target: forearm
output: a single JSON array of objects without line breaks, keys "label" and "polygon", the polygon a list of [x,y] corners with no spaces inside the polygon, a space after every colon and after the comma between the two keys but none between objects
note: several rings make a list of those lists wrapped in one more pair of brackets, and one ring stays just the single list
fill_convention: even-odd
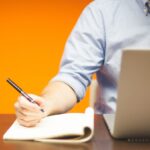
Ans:
[{"label": "forearm", "polygon": [[45,110],[47,115],[51,115],[56,114],[63,113],[69,110],[76,104],[77,100],[76,96],[73,90],[66,84],[60,81],[51,82],[43,91],[41,95],[45,100],[46,101]]}]

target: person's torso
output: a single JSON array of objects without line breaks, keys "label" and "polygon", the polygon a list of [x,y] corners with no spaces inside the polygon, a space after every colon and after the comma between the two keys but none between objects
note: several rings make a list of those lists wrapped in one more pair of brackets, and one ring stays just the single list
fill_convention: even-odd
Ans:
[{"label": "person's torso", "polygon": [[[104,63],[97,74],[97,78],[100,85],[100,99],[97,99],[95,106],[96,112],[99,113],[109,113],[114,112],[116,108],[116,104],[115,104],[117,97],[117,87],[120,70],[121,59],[122,51],[125,49],[132,49],[130,48],[137,49],[150,49],[150,14],[146,17],[144,10],[144,6],[142,0],[125,0],[127,1],[121,0],[108,0],[104,2],[103,0],[97,0],[97,3],[100,10],[102,14],[104,20],[105,32],[105,46],[106,44],[105,51],[105,56]],[[138,70],[138,65],[137,68]]]}]

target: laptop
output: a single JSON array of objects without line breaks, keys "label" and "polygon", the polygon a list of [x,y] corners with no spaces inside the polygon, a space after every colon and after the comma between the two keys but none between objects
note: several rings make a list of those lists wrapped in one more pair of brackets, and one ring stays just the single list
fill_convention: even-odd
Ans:
[{"label": "laptop", "polygon": [[120,139],[150,139],[150,49],[144,50],[135,50],[127,49],[129,50],[124,50],[122,55],[121,70],[119,79],[118,84],[118,91],[117,106],[115,114],[105,114],[104,117],[105,123],[106,123],[111,135],[115,138]]}]

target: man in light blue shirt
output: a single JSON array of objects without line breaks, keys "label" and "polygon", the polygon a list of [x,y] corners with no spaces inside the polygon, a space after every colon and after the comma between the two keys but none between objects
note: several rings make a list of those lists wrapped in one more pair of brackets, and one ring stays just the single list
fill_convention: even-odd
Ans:
[{"label": "man in light blue shirt", "polygon": [[[123,49],[128,48],[150,48],[150,1],[146,0],[95,0],[86,7],[82,13],[67,42],[65,47],[65,51],[62,59],[59,73],[52,80],[48,85],[43,92],[41,97],[33,95],[33,97],[46,112],[43,116],[39,110],[31,111],[34,106],[32,106],[25,101],[21,96],[15,104],[16,112],[19,121],[21,125],[28,126],[35,125],[41,118],[50,114],[62,113],[68,110],[73,107],[76,103],[76,101],[80,101],[84,96],[86,91],[87,86],[91,84],[91,77],[93,73],[97,73],[97,79],[100,86],[100,99],[96,101],[95,108],[96,113],[111,113],[115,111],[116,106],[115,102],[117,97],[117,83],[119,75],[120,70],[121,56]],[[20,114],[24,112],[21,110],[22,105],[31,115],[24,114]],[[24,120],[28,120],[28,122]]]}]

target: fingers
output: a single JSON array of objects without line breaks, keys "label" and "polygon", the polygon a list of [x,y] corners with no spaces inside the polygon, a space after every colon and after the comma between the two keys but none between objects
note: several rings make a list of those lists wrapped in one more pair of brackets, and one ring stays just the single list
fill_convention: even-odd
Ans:
[{"label": "fingers", "polygon": [[30,111],[24,108],[20,108],[18,104],[18,103],[15,104],[16,110],[16,116],[20,119],[26,121],[32,121],[38,119],[42,118],[41,117],[41,112],[37,111],[38,112],[32,111]]},{"label": "fingers", "polygon": [[24,97],[20,96],[14,106],[16,111],[16,116],[19,123],[24,126],[29,127],[34,126],[38,123],[39,123],[41,119],[42,119],[44,115],[40,110],[41,107],[44,106],[44,102],[43,98],[40,97],[32,94],[32,96],[30,93],[30,96],[41,106],[39,106],[36,104],[34,104],[25,99]]},{"label": "fingers", "polygon": [[[23,108],[30,111],[38,111],[40,108],[38,105],[30,102],[25,98],[22,96],[21,95],[18,99],[18,104],[20,108]],[[34,100],[36,101],[35,98]]]},{"label": "fingers", "polygon": [[41,121],[38,120],[26,121],[19,119],[17,119],[20,125],[27,127],[32,127],[39,123]]},{"label": "fingers", "polygon": [[40,114],[38,115],[36,114],[35,116],[35,113],[29,113],[25,115],[20,113],[21,112],[16,112],[17,119],[20,124],[27,127],[36,126],[36,124],[40,122],[42,118]]}]

